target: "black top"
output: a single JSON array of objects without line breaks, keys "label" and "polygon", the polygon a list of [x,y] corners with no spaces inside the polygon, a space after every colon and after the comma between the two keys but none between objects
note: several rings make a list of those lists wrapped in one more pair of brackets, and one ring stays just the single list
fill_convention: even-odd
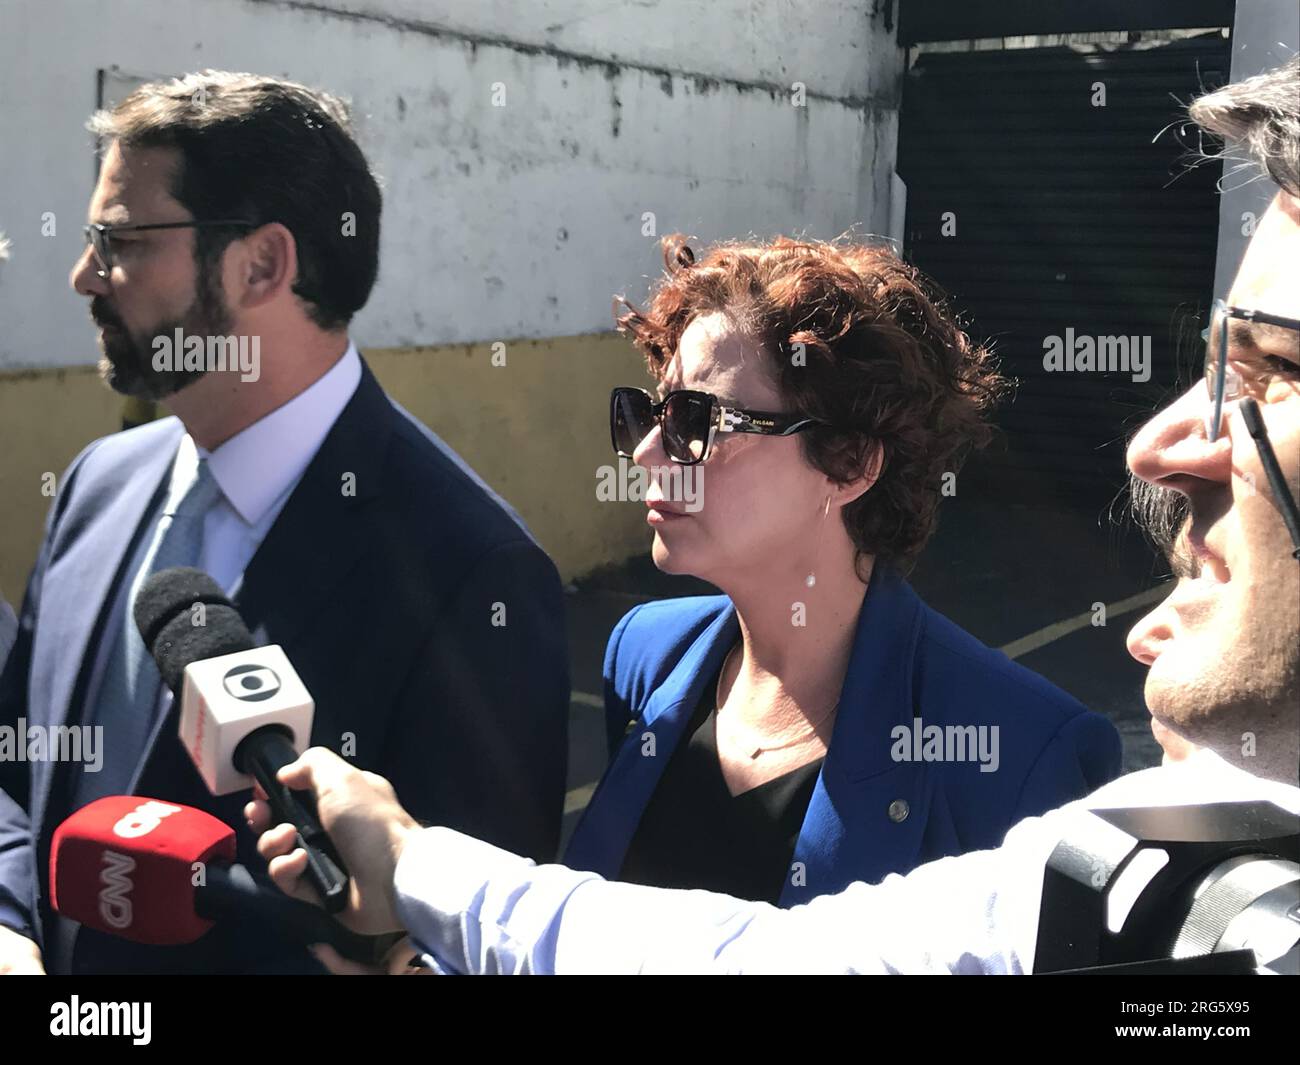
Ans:
[{"label": "black top", "polygon": [[795,846],[822,763],[821,758],[732,797],[724,780],[716,744],[716,681],[707,685],[686,732],[671,756],[630,845],[618,880],[651,886],[706,889],[744,899],[777,904],[789,876]]}]

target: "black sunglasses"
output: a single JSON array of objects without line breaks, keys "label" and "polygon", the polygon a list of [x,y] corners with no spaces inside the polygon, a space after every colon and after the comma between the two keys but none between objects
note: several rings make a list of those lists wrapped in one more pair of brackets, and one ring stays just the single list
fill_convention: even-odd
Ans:
[{"label": "black sunglasses", "polygon": [[83,227],[86,241],[92,248],[99,267],[98,274],[105,279],[112,271],[114,264],[112,237],[113,233],[189,228],[221,227],[254,228],[254,224],[244,220],[191,220],[169,223],[137,224],[113,224],[91,223]]},{"label": "black sunglasses", "polygon": [[657,423],[661,427],[664,449],[670,460],[683,465],[693,465],[704,461],[710,453],[716,434],[720,432],[735,432],[774,436],[788,436],[825,423],[818,420],[781,413],[747,410],[725,406],[714,396],[703,391],[673,390],[658,403],[643,389],[632,387],[616,387],[611,394],[611,438],[615,453],[630,458]]}]

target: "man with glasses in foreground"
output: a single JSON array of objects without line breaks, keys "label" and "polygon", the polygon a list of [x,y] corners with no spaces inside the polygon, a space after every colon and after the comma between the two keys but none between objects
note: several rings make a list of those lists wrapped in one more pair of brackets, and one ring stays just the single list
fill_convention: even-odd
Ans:
[{"label": "man with glasses in foreground", "polygon": [[[403,810],[388,782],[358,772],[325,751],[312,750],[280,774],[287,784],[315,789],[323,822],[355,873],[350,923],[372,933],[405,928],[442,968],[459,972],[933,972],[1022,973],[1033,971],[1045,865],[1058,841],[1093,820],[1087,810],[1258,801],[1275,803],[1283,823],[1297,824],[1300,812],[1300,566],[1286,516],[1300,487],[1300,275],[1300,130],[1295,104],[1300,86],[1300,61],[1204,97],[1191,108],[1197,123],[1247,146],[1281,187],[1252,240],[1230,296],[1231,307],[1210,327],[1209,374],[1144,427],[1128,450],[1132,474],[1155,493],[1154,509],[1169,516],[1171,499],[1184,501],[1177,545],[1190,559],[1168,599],[1135,626],[1128,640],[1131,653],[1148,666],[1147,707],[1163,725],[1204,748],[1178,762],[1128,775],[1076,802],[1014,826],[1001,847],[937,861],[871,886],[862,882],[789,911],[699,891],[670,891],[605,881],[595,875],[532,863],[441,827],[423,828]],[[258,801],[246,811],[281,888],[307,898],[299,883],[305,861],[286,826],[270,827],[267,806]]]},{"label": "man with glasses in foreground", "polygon": [[[103,377],[117,392],[163,402],[175,416],[91,443],[61,478],[0,689],[0,726],[99,729],[102,766],[0,757],[0,972],[319,972],[301,944],[224,921],[191,947],[148,947],[80,927],[50,911],[47,875],[51,834],[68,815],[102,796],[136,794],[197,807],[237,825],[246,795],[209,796],[177,738],[177,713],[133,622],[134,599],[150,574],[182,565],[202,568],[232,597],[258,642],[281,644],[316,702],[311,737],[393,777],[420,815],[458,826],[543,861],[556,853],[564,799],[568,690],[562,592],[556,569],[515,515],[447,446],[388,399],[348,336],[349,322],[367,301],[378,271],[381,196],[339,101],[279,79],[211,71],[141,88],[91,122],[107,150],[90,204],[86,246],[70,277],[100,329]],[[238,861],[257,864],[251,836],[240,827]],[[503,604],[509,624],[492,623]]]}]

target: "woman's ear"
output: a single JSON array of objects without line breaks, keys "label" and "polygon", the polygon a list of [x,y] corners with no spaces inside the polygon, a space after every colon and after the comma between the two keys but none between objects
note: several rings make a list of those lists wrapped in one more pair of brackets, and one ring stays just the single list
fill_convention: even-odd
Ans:
[{"label": "woman's ear", "polygon": [[885,449],[882,440],[876,439],[871,442],[862,472],[857,478],[840,484],[832,484],[832,497],[835,505],[844,506],[852,502],[870,490],[879,479],[884,470],[885,460]]}]

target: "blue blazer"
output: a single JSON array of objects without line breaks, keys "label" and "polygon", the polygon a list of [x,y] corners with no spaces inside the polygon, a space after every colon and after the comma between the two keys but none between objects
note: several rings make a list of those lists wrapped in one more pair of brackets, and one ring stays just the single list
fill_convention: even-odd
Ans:
[{"label": "blue blazer", "polygon": [[[1042,678],[992,650],[924,604],[899,574],[877,565],[864,599],[829,747],[804,820],[780,903],[786,908],[861,881],[872,883],[940,857],[997,846],[1014,823],[1091,792],[1120,773],[1121,745],[1115,727]],[[740,634],[736,613],[728,597],[677,598],[637,606],[620,621],[609,640],[604,666],[607,727],[616,752],[567,848],[565,864],[616,879],[645,809],[701,695]],[[896,727],[912,729],[919,717],[921,726],[997,726],[998,770],[984,773],[976,761],[895,760],[890,751],[904,752]],[[646,734],[654,735],[654,756],[644,756]]]},{"label": "blue blazer", "polygon": [[[562,588],[556,569],[516,516],[445,444],[390,400],[367,368],[359,384],[246,569],[235,602],[258,642],[280,643],[316,701],[311,742],[347,752],[356,764],[388,776],[415,818],[462,829],[543,862],[552,860],[559,845],[567,759],[568,678]],[[16,642],[0,677],[0,726],[78,724],[85,711],[86,686],[112,594],[166,482],[184,427],[168,418],[91,443],[62,478],[23,605]],[[48,868],[51,833],[69,814],[78,766],[0,760],[0,922],[42,942],[49,921]],[[149,947],[80,928],[70,957],[46,957],[49,972],[177,972],[320,971],[306,950],[247,922],[225,921],[189,947]],[[264,869],[240,810],[249,793],[209,796],[177,739],[174,704],[136,768],[132,793],[201,807],[235,828],[240,863]],[[495,603],[507,604],[509,625],[492,624]],[[339,491],[346,473],[355,475],[355,494]],[[118,730],[102,730],[109,756]]]}]

